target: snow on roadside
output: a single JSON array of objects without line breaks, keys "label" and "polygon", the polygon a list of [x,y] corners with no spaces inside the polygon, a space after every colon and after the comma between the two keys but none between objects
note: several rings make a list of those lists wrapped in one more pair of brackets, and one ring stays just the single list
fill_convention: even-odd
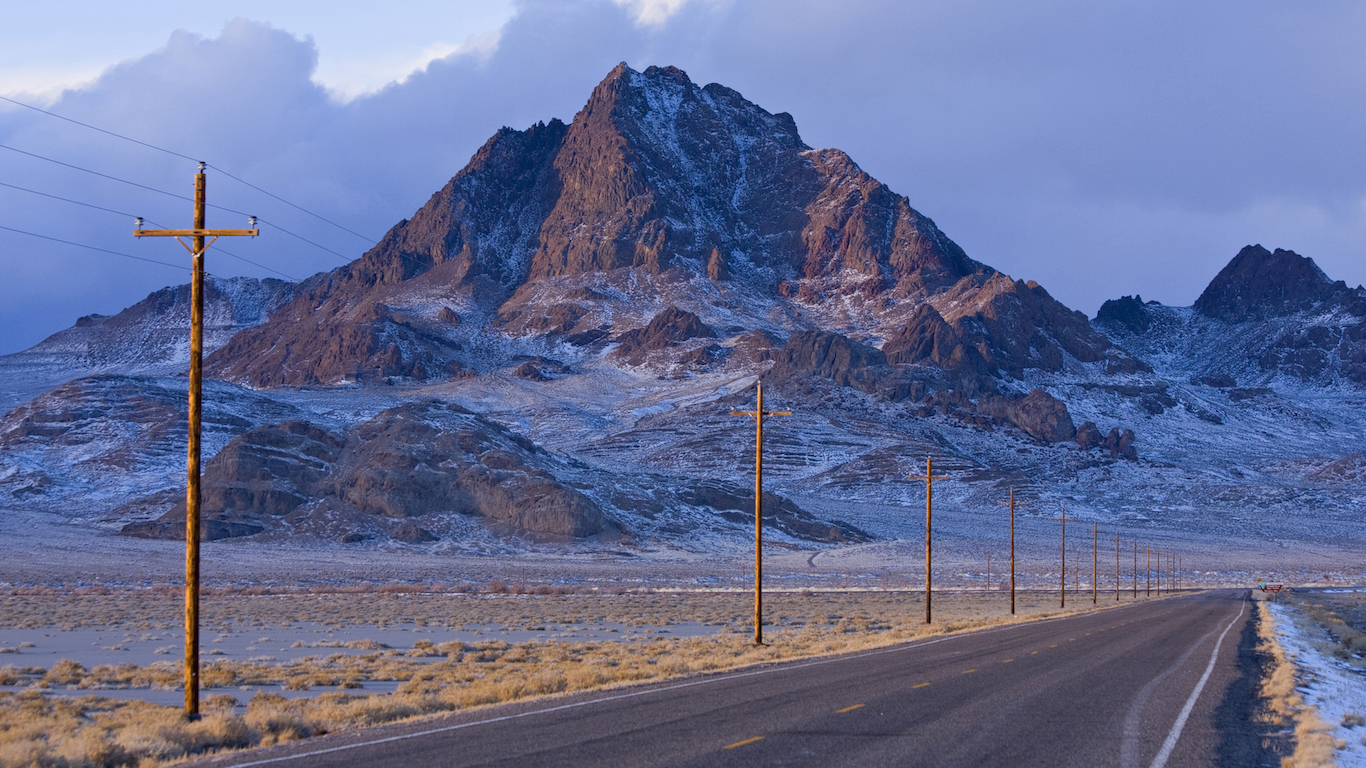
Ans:
[{"label": "snow on roadside", "polygon": [[1333,728],[1327,734],[1346,746],[1335,754],[1336,763],[1343,768],[1366,768],[1366,729],[1361,726],[1346,727],[1342,724],[1346,715],[1366,716],[1366,679],[1358,672],[1319,650],[1315,642],[1322,642],[1323,631],[1312,619],[1290,606],[1268,602],[1267,606],[1275,619],[1277,639],[1296,668],[1299,685],[1298,689],[1307,704],[1316,708],[1322,720]]}]

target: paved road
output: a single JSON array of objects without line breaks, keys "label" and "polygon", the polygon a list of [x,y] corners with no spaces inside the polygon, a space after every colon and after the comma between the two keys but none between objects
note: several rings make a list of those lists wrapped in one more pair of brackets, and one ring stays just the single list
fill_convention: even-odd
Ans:
[{"label": "paved road", "polygon": [[1250,717],[1256,672],[1250,659],[1255,634],[1245,590],[1182,597],[1071,617],[933,639],[878,651],[625,690],[524,703],[436,720],[344,734],[203,762],[207,765],[338,766],[743,766],[758,765],[861,766],[1196,766],[1273,764]]}]

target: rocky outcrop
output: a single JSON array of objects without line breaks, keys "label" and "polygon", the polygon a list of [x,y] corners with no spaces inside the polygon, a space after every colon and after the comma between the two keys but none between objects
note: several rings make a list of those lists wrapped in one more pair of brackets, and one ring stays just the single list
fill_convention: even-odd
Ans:
[{"label": "rocky outcrop", "polygon": [[1076,430],[1075,441],[1081,449],[1088,450],[1102,445],[1104,439],[1097,426],[1094,422],[1086,421]]},{"label": "rocky outcrop", "polygon": [[1096,322],[1113,328],[1131,333],[1144,333],[1151,327],[1152,321],[1150,314],[1140,295],[1108,300],[1101,305],[1096,317]]},{"label": "rocky outcrop", "polygon": [[1366,452],[1357,452],[1332,462],[1310,473],[1307,478],[1317,482],[1332,483],[1360,483],[1366,480]]},{"label": "rocky outcrop", "polygon": [[[170,457],[183,469],[187,437],[185,380],[106,375],[73,380],[26,403],[0,419],[0,499],[7,493],[34,502],[56,503],[69,494],[110,486],[112,476],[131,497],[165,488],[165,464]],[[207,381],[200,420],[204,453],[209,456],[252,427],[254,417],[287,420],[298,416],[297,410],[224,382]]]},{"label": "rocky outcrop", "polygon": [[524,361],[513,370],[513,375],[526,379],[539,382],[550,381],[561,376],[571,373],[570,367],[557,360],[537,356]]},{"label": "rocky outcrop", "polygon": [[778,382],[818,377],[866,392],[876,392],[887,376],[887,357],[881,350],[852,340],[840,334],[828,332],[800,332],[792,335],[783,347],[773,353],[774,364],[765,379]]},{"label": "rocky outcrop", "polygon": [[992,387],[987,381],[993,370],[976,346],[965,343],[963,335],[956,327],[949,325],[929,302],[919,306],[910,319],[883,344],[882,351],[886,354],[888,362],[898,364],[932,363],[939,367],[948,379],[959,388],[974,392]]},{"label": "rocky outcrop", "polygon": [[[254,428],[236,438],[205,464],[201,482],[201,538],[209,540],[255,535],[268,527],[260,521],[268,516],[281,517],[308,503],[317,492],[318,483],[326,476],[344,444],[341,438],[315,425],[300,420]],[[182,501],[159,519],[126,524],[121,530],[122,534],[136,537],[184,539],[186,506]]]},{"label": "rocky outcrop", "polygon": [[665,349],[693,338],[716,338],[716,332],[704,323],[694,314],[671,306],[657,314],[646,327],[625,332],[618,339],[619,345],[613,352],[614,356],[634,364],[640,363],[648,352]]},{"label": "rocky outcrop", "polygon": [[[765,491],[762,501],[762,514],[765,527],[775,528],[795,538],[832,543],[853,543],[870,541],[871,536],[845,521],[824,521],[817,519],[790,500]],[[685,503],[715,510],[725,519],[734,523],[753,524],[754,495],[740,488],[719,483],[702,483],[681,491],[680,498]]]},{"label": "rocky outcrop", "polygon": [[[342,435],[299,421],[254,428],[234,441],[205,465],[202,499],[207,537],[250,535],[283,525],[276,518],[288,517],[292,525],[325,518],[337,511],[404,520],[442,513],[479,517],[525,531],[581,538],[604,531],[608,521],[598,504],[559,480],[553,472],[557,460],[502,427],[454,405],[430,402],[407,404],[383,412]],[[122,530],[127,535],[163,538],[183,537],[184,503],[154,521],[132,523]],[[420,540],[421,536],[410,531],[398,540]],[[401,523],[395,531],[417,528]]]},{"label": "rocky outcrop", "polygon": [[1075,441],[1082,450],[1100,449],[1109,453],[1112,458],[1118,457],[1133,460],[1138,458],[1137,451],[1134,445],[1136,438],[1132,430],[1125,428],[1122,433],[1118,427],[1112,428],[1108,434],[1103,435],[1097,427],[1094,422],[1087,421],[1076,429]]},{"label": "rocky outcrop", "polygon": [[966,277],[918,308],[905,323],[888,337],[882,348],[892,363],[933,363],[944,371],[946,378],[969,392],[993,390],[987,376],[1022,378],[1026,369],[1061,371],[1068,356],[1082,363],[1101,363],[1106,373],[1129,373],[1151,369],[1092,328],[1083,313],[1074,312],[1055,300],[1038,283],[1017,281],[998,273],[982,271]]},{"label": "rocky outcrop", "polygon": [[1310,325],[1285,329],[1261,355],[1257,362],[1264,370],[1275,371],[1307,381],[1330,380],[1338,377],[1366,387],[1366,322],[1339,325]]},{"label": "rocky outcrop", "polygon": [[1029,435],[1043,441],[1055,443],[1073,440],[1078,434],[1065,404],[1041,389],[1033,389],[1023,398],[1008,398],[988,394],[981,397],[976,406],[977,412],[995,418],[1002,419],[1016,426]]}]

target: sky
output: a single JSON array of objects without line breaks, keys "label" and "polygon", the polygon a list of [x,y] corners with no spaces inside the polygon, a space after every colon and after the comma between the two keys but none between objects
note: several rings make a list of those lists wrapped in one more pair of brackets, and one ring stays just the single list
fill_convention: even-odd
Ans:
[{"label": "sky", "polygon": [[1037,280],[1068,306],[1093,316],[1104,299],[1135,293],[1173,305],[1190,305],[1222,266],[1247,243],[1295,250],[1354,287],[1366,280],[1366,5],[1353,0],[1292,3],[1245,0],[1111,2],[982,0],[443,0],[439,3],[292,2],[155,0],[128,6],[58,0],[9,8],[0,35],[0,96],[150,144],[153,149],[0,100],[0,354],[19,351],[91,313],[112,314],[162,287],[189,281],[186,253],[169,239],[133,239],[133,216],[163,227],[188,227],[195,160],[208,161],[208,203],[210,227],[245,227],[247,214],[262,217],[262,237],[220,242],[207,256],[210,274],[301,278],[353,260],[438,190],[498,128],[573,117],[612,66],[678,65],[697,83],[722,82],[771,112],[790,112],[809,146],[839,148],[935,222],[974,258],[1018,278]]}]

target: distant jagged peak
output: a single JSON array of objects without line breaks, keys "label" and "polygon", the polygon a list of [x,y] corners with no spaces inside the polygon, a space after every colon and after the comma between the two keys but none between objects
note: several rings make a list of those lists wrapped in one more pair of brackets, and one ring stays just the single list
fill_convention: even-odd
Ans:
[{"label": "distant jagged peak", "polygon": [[1138,294],[1105,301],[1097,313],[1096,320],[1099,324],[1117,329],[1124,329],[1133,333],[1144,333],[1151,327],[1152,321],[1149,310]]},{"label": "distant jagged peak", "polygon": [[1194,309],[1204,316],[1234,322],[1290,315],[1338,298],[1350,291],[1344,283],[1331,281],[1312,259],[1284,249],[1269,251],[1259,244],[1245,246],[1218,274],[1195,302]]}]

